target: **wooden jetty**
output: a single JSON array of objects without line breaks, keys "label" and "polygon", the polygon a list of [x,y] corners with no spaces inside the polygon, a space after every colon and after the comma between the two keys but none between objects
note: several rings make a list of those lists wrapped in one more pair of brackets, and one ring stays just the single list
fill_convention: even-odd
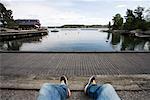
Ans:
[{"label": "wooden jetty", "polygon": [[72,95],[68,100],[92,100],[84,94],[83,90],[84,86],[88,80],[91,75],[96,75],[96,77],[98,84],[109,83],[113,85],[121,99],[124,100],[149,100],[150,96],[150,60],[149,62],[150,57],[150,53],[35,53],[31,53],[26,52],[18,53],[3,52],[0,54],[1,60],[1,71],[0,78],[1,78],[0,82],[1,100],[35,100],[37,99],[40,87],[45,83],[59,83],[59,76],[63,75],[67,75],[69,79],[69,88],[71,89]]},{"label": "wooden jetty", "polygon": [[48,30],[22,30],[20,31],[16,31],[4,32],[0,32],[0,41],[10,40],[24,38],[37,36],[41,36],[48,35]]},{"label": "wooden jetty", "polygon": [[2,64],[1,69],[1,75],[7,75],[15,77],[16,76],[22,77],[27,76],[33,75],[37,77],[38,78],[47,78],[50,76],[59,76],[64,74],[70,76],[81,76],[102,75],[127,75],[132,74],[130,75],[139,74],[150,74],[150,53],[1,53],[1,60]]}]

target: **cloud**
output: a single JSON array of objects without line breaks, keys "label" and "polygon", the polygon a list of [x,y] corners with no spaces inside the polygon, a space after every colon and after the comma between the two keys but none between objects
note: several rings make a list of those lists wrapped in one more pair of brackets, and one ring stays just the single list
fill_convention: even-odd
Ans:
[{"label": "cloud", "polygon": [[[54,25],[73,24],[107,24],[111,19],[113,15],[119,12],[119,13],[124,14],[125,10],[121,9],[115,9],[118,8],[123,8],[128,6],[128,8],[135,7],[138,5],[141,5],[141,2],[132,2],[128,0],[2,0],[7,8],[10,9],[12,9],[14,18],[17,19],[39,19],[44,26],[48,25],[50,26]],[[143,5],[147,5],[148,7],[148,3],[146,2],[142,2]],[[105,2],[108,1],[110,2]]]},{"label": "cloud", "polygon": [[90,2],[94,2],[99,0],[77,0],[79,1]]},{"label": "cloud", "polygon": [[23,1],[46,1],[44,0],[4,0],[2,1],[10,2]]},{"label": "cloud", "polygon": [[[84,13],[77,12],[74,10],[73,9],[75,8],[70,8],[70,6],[72,6],[72,2],[68,2],[58,3],[56,1],[54,2],[25,2],[17,1],[15,2],[11,2],[7,7],[8,9],[12,9],[13,13],[14,19],[40,19],[42,25],[45,26],[49,25],[50,26],[56,25],[73,24],[96,24],[105,23],[105,21],[107,21],[102,18],[97,17],[93,17],[86,15],[82,14]],[[69,8],[67,8],[68,6]]]},{"label": "cloud", "polygon": [[116,8],[124,8],[128,6],[124,4],[119,4],[121,5],[117,5]]}]

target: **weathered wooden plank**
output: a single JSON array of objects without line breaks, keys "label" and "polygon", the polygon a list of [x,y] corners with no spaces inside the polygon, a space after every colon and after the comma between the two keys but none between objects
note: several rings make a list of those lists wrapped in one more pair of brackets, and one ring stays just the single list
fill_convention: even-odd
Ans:
[{"label": "weathered wooden plank", "polygon": [[[129,90],[127,91],[135,90],[139,91],[140,90],[150,90],[150,84],[149,86],[150,80],[150,75],[112,75],[100,75],[96,76],[97,83],[100,84],[108,83],[113,85],[116,90],[124,90],[122,91]],[[37,77],[31,77],[23,79],[19,78],[15,79],[8,79],[5,77],[1,77],[0,88],[3,89],[16,89],[29,90],[27,89],[34,90],[39,90],[44,83],[60,84],[59,79],[58,77],[50,77],[50,79],[48,80],[39,80],[35,78]],[[83,91],[84,89],[84,87],[87,82],[89,77],[69,77],[69,86],[71,90],[76,91]]]},{"label": "weathered wooden plank", "polygon": [[139,74],[150,74],[150,60],[149,62],[150,57],[150,53],[2,53],[1,56],[1,75],[13,77],[20,77],[36,75],[38,78],[45,79],[48,77],[53,76],[59,76],[63,74],[70,76],[81,76],[102,75],[119,75],[126,74],[124,75],[132,74],[130,75]]}]

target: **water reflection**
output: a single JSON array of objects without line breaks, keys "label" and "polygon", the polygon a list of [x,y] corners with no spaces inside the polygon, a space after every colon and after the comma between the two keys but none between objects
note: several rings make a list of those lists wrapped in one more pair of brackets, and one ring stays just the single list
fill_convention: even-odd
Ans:
[{"label": "water reflection", "polygon": [[33,37],[20,39],[16,40],[8,41],[0,42],[0,50],[5,50],[3,51],[7,50],[10,51],[8,50],[13,50],[17,51],[15,50],[19,51],[24,43],[36,43],[41,42],[42,38],[41,36],[36,36],[38,37]]},{"label": "water reflection", "polygon": [[150,38],[144,38],[130,37],[126,35],[121,35],[116,33],[112,33],[100,32],[97,30],[92,30],[70,29],[60,29],[59,32],[55,33],[49,32],[49,35],[47,36],[41,37],[37,37],[27,38],[9,41],[0,42],[0,50],[8,51],[12,50],[17,51],[44,51],[63,52],[90,52],[109,51],[150,51]]},{"label": "water reflection", "polygon": [[[118,33],[108,33],[108,38],[109,36],[108,40],[109,39],[111,38],[111,42],[110,42],[113,48],[114,49],[118,51],[150,51],[150,38],[145,38],[131,37],[127,35],[121,35]],[[112,35],[110,38],[110,34]]]},{"label": "water reflection", "polygon": [[117,34],[112,34],[111,44],[114,45],[115,45],[119,44],[121,39],[121,35]]}]

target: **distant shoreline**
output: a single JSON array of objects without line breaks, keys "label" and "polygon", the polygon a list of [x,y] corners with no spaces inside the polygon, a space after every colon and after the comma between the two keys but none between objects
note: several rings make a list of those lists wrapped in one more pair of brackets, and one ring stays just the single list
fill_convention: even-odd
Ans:
[{"label": "distant shoreline", "polygon": [[108,25],[63,25],[61,26],[48,26],[48,28],[108,28]]}]

